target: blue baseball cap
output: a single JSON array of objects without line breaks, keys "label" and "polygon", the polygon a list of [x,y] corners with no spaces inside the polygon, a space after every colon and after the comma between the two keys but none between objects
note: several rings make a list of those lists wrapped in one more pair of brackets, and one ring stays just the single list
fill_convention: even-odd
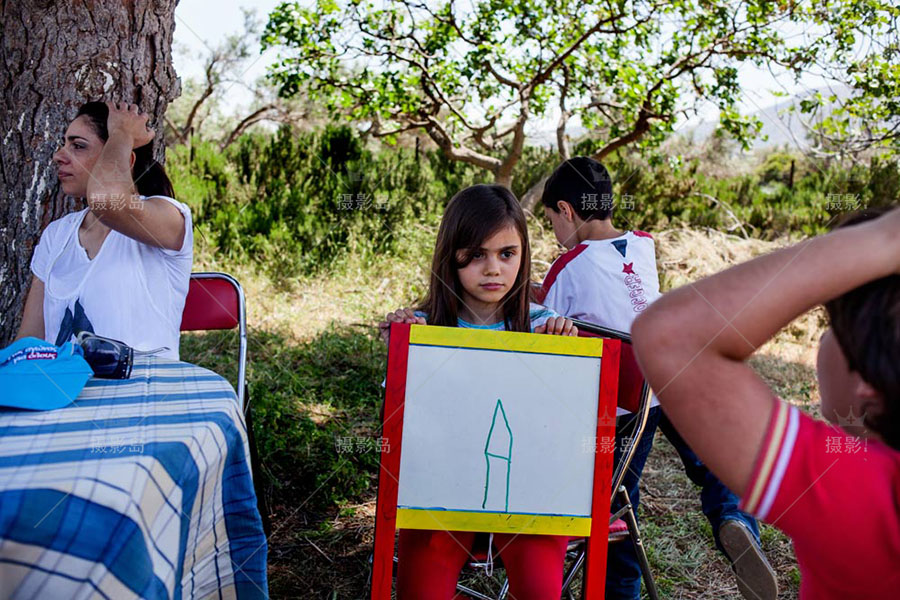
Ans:
[{"label": "blue baseball cap", "polygon": [[66,406],[76,399],[93,372],[83,357],[81,347],[70,342],[58,347],[39,338],[27,337],[16,341],[0,351],[0,406],[33,410],[50,410]]}]

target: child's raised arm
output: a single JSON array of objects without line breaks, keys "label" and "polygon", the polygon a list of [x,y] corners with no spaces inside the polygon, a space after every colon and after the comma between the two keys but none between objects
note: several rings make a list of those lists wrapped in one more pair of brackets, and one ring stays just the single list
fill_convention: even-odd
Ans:
[{"label": "child's raised arm", "polygon": [[636,355],[648,381],[657,394],[667,415],[697,454],[726,485],[740,495],[744,493],[776,399],[772,391],[743,361],[791,320],[815,306],[839,296],[870,281],[900,273],[900,209],[896,209],[875,220],[839,230],[753,260],[666,294],[635,321],[632,331]]}]

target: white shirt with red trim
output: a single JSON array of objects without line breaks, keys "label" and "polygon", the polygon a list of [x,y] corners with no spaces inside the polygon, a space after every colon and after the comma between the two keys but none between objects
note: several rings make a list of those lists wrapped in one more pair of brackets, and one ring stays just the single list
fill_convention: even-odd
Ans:
[{"label": "white shirt with red trim", "polygon": [[815,420],[784,402],[777,401],[749,483],[741,504],[743,510],[781,529],[792,539],[801,574],[800,599],[880,600],[900,597],[900,453],[879,442],[853,437],[840,428]]},{"label": "white shirt with red trim", "polygon": [[[654,241],[650,234],[640,231],[629,231],[618,237],[601,240],[586,240],[561,256],[553,263],[538,293],[538,300],[549,308],[566,317],[584,320],[605,327],[629,333],[634,319],[660,296]],[[618,408],[617,414],[629,414],[624,409]],[[654,397],[651,406],[659,406],[658,400]]]}]

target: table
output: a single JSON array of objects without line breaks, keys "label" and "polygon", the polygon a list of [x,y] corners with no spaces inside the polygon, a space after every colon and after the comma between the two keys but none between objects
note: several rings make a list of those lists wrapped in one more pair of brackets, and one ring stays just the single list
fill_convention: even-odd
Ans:
[{"label": "table", "polygon": [[252,482],[246,427],[232,387],[220,375],[187,363],[151,357],[139,357],[129,380],[91,379],[74,402],[63,409],[40,412],[0,409],[0,598],[108,599],[267,598],[266,560],[267,548]]}]

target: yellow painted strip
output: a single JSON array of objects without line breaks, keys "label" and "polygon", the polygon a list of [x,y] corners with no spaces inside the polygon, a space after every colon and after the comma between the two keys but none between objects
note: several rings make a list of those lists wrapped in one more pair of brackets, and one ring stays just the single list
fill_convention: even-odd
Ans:
[{"label": "yellow painted strip", "polygon": [[550,335],[462,328],[413,325],[410,329],[410,344],[457,347],[478,349],[594,357],[602,357],[603,339],[597,338]]},{"label": "yellow painted strip", "polygon": [[758,510],[760,501],[765,489],[768,485],[770,477],[786,431],[788,412],[786,405],[778,400],[775,404],[776,415],[769,447],[764,449],[765,453],[757,478],[754,482],[746,507],[749,513],[754,513]]},{"label": "yellow painted strip", "polygon": [[591,532],[591,517],[545,516],[529,514],[472,512],[397,508],[397,528],[487,532],[496,533],[518,533],[556,535],[589,536]]}]

